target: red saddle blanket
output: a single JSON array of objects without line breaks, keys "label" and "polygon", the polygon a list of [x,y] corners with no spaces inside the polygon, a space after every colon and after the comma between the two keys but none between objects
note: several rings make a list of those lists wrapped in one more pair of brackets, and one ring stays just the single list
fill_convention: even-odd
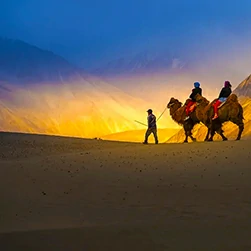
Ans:
[{"label": "red saddle blanket", "polygon": [[194,111],[196,107],[196,103],[192,104],[189,108],[189,112],[193,112]]}]

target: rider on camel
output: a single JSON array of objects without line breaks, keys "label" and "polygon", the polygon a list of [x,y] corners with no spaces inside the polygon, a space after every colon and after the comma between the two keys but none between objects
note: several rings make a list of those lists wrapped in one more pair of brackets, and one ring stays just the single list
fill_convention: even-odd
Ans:
[{"label": "rider on camel", "polygon": [[231,88],[232,86],[229,81],[225,81],[224,86],[221,91],[219,95],[219,97],[217,101],[213,104],[214,110],[214,117],[211,119],[214,120],[218,118],[218,107],[224,102],[225,102],[232,92]]},{"label": "rider on camel", "polygon": [[192,91],[192,92],[189,97],[190,99],[186,107],[186,116],[185,120],[188,120],[190,117],[189,116],[191,112],[190,110],[191,106],[193,106],[196,102],[195,98],[196,94],[198,94],[202,95],[202,89],[200,88],[200,84],[199,82],[195,82],[194,85],[195,88]]}]

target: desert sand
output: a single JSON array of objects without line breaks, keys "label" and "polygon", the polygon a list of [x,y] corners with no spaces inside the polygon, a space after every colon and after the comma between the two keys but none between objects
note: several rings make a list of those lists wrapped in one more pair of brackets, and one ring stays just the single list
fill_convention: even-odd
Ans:
[{"label": "desert sand", "polygon": [[9,133],[0,133],[0,196],[1,200],[0,215],[0,250],[122,250],[221,250],[251,250],[251,140],[221,142],[203,142],[184,144],[162,144],[158,145],[107,141]]},{"label": "desert sand", "polygon": [[[113,141],[132,142],[143,143],[146,130],[146,129],[142,129],[144,130],[133,130],[116,133],[108,135],[102,136],[101,139],[106,140]],[[180,128],[168,128],[164,129],[162,128],[158,128],[158,135],[159,143],[166,143],[170,138],[174,138],[175,135],[180,132]],[[148,143],[154,143],[155,141],[153,137],[149,137]],[[184,135],[182,135],[183,137],[181,138],[184,138]]]}]

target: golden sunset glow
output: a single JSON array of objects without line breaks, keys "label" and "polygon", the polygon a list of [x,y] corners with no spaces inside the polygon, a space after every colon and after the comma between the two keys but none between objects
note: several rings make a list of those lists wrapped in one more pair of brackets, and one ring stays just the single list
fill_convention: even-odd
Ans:
[{"label": "golden sunset glow", "polygon": [[[147,116],[146,110],[151,107],[156,115],[157,118],[163,111],[156,109],[145,101],[133,97],[124,93],[115,87],[109,85],[104,82],[96,82],[93,84],[83,80],[82,82],[78,82],[62,85],[51,85],[49,84],[41,86],[35,85],[31,87],[24,87],[20,88],[7,86],[10,91],[6,91],[5,95],[2,94],[0,106],[1,106],[0,127],[1,131],[10,131],[36,133],[70,136],[84,137],[89,138],[106,136],[107,135],[132,130],[146,130],[145,126],[135,122],[137,120],[145,124]],[[171,119],[167,111],[158,122],[158,128],[179,128]],[[138,141],[139,135],[142,139],[142,133],[138,135],[134,133],[135,137],[129,137],[131,141]],[[169,138],[170,132],[167,136]]]},{"label": "golden sunset glow", "polygon": [[[167,103],[172,96],[177,97],[183,104],[188,96],[190,87],[188,82],[186,88],[182,88],[176,87],[171,89],[164,85],[154,86],[155,79],[149,80],[145,82],[148,88],[140,89],[140,80],[138,86],[135,86],[135,91],[131,90],[122,90],[99,79],[94,77],[90,77],[85,79],[81,78],[74,82],[63,84],[62,83],[56,84],[43,83],[42,85],[36,85],[17,87],[18,86],[5,85],[0,94],[0,130],[2,131],[35,133],[90,138],[98,137],[104,139],[122,141],[141,142],[144,137],[146,126],[136,122],[136,120],[144,124],[148,123],[146,110],[151,108],[158,119],[165,108]],[[159,142],[181,142],[184,136],[182,127],[176,124],[171,118],[168,110],[166,110],[162,117],[158,120],[157,124],[159,131]],[[244,111],[244,116],[247,122],[251,119],[250,104],[250,99],[240,100],[243,105]],[[205,131],[203,127],[195,128],[195,134],[199,140],[204,137]],[[205,96],[210,100],[216,97],[215,91],[208,92],[205,87],[203,90]],[[226,123],[228,133],[234,131],[235,126],[231,123]],[[142,84],[146,79],[142,78]],[[132,79],[128,79],[132,85]],[[153,140],[150,136],[149,141]],[[179,133],[177,129],[181,130]]]},{"label": "golden sunset glow", "polygon": [[[127,131],[119,133],[112,134],[102,137],[102,139],[107,140],[117,141],[132,142],[142,142],[144,138],[145,132],[145,130],[133,130],[131,131]],[[158,129],[158,134],[159,142],[162,143],[166,142],[170,138],[177,133],[180,129],[178,128],[174,129],[170,128],[171,129]],[[155,143],[154,138],[152,134],[149,138],[148,142],[151,143]]]}]

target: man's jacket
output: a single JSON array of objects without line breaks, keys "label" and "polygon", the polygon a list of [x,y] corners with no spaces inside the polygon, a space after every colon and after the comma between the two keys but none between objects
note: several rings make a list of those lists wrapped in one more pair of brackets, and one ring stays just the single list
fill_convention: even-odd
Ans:
[{"label": "man's jacket", "polygon": [[156,119],[155,115],[151,114],[148,116],[148,128],[156,128]]},{"label": "man's jacket", "polygon": [[191,100],[196,101],[195,98],[196,94],[198,94],[202,95],[202,89],[199,87],[195,88],[192,90],[191,96],[190,94],[190,99],[193,99]]},{"label": "man's jacket", "polygon": [[227,87],[223,87],[219,95],[219,98],[225,98],[229,97],[229,96],[232,92],[231,88]]}]

